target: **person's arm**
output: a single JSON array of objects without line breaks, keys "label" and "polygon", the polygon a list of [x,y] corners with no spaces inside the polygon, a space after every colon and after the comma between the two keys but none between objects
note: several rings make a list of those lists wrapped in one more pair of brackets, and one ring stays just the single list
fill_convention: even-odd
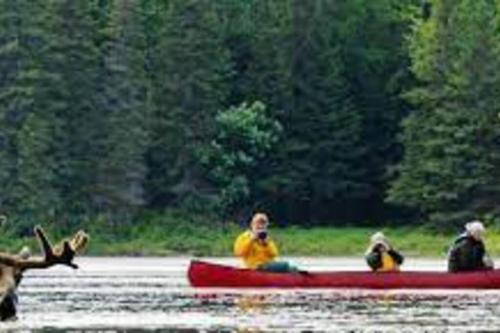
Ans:
[{"label": "person's arm", "polygon": [[266,248],[270,257],[274,259],[275,258],[277,257],[279,253],[278,254],[278,249],[274,241],[268,239]]},{"label": "person's arm", "polygon": [[392,248],[388,250],[388,253],[398,265],[402,265],[404,261],[404,257],[402,254]]},{"label": "person's arm", "polygon": [[374,271],[375,271],[381,267],[382,266],[381,257],[380,253],[373,251],[364,256],[369,267]]},{"label": "person's arm", "polygon": [[485,268],[485,265],[483,260],[484,258],[485,253],[484,244],[481,242],[477,242],[473,244],[471,253],[471,257],[470,259],[474,269],[481,269]]},{"label": "person's arm", "polygon": [[249,232],[246,232],[240,235],[239,235],[234,245],[234,252],[235,256],[242,257],[244,257],[248,255],[254,241],[254,240]]},{"label": "person's arm", "polygon": [[483,255],[483,263],[485,267],[485,269],[490,270],[494,269],[494,263],[492,259],[488,253],[485,253],[484,257]]},{"label": "person's arm", "polygon": [[477,246],[477,250],[476,256],[477,256],[476,260],[478,268],[487,270],[492,269],[493,269],[494,265],[492,260],[488,253],[486,252],[485,247],[483,242],[480,242]]},{"label": "person's arm", "polygon": [[467,263],[468,259],[464,249],[467,245],[465,240],[461,240],[453,244],[448,254],[448,272],[457,272],[467,270]]}]

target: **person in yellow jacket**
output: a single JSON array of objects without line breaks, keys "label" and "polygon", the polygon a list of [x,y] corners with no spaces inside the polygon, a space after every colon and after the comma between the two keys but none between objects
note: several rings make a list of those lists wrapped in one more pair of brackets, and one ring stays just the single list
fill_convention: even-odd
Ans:
[{"label": "person in yellow jacket", "polygon": [[270,237],[268,233],[269,220],[266,214],[262,213],[256,213],[253,217],[251,221],[249,230],[242,233],[238,236],[234,244],[234,254],[238,257],[242,258],[245,268],[275,272],[298,272],[297,268],[291,265],[287,262],[279,261],[274,260],[278,257],[278,249],[275,243]]},{"label": "person in yellow jacket", "polygon": [[382,272],[395,271],[399,271],[400,267],[404,261],[404,257],[397,251],[392,247],[382,232],[378,232],[371,236],[371,243],[366,252],[365,256],[367,263],[373,271]]}]

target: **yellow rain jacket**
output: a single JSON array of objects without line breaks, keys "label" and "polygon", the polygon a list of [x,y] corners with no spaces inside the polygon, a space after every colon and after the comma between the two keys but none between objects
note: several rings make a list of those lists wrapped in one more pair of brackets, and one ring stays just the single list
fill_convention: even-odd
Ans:
[{"label": "yellow rain jacket", "polygon": [[386,251],[381,252],[372,250],[366,254],[366,261],[373,271],[383,272],[396,271],[400,271],[400,265],[404,262],[404,257],[398,252],[393,249]]},{"label": "yellow rain jacket", "polygon": [[269,238],[265,243],[252,239],[252,232],[248,230],[239,235],[236,240],[234,246],[234,254],[237,256],[242,258],[246,268],[255,269],[262,265],[273,261],[278,255],[278,250],[276,244]]},{"label": "yellow rain jacket", "polygon": [[398,264],[394,258],[389,254],[387,252],[383,252],[381,255],[381,267],[376,270],[379,271],[384,272],[391,271],[399,271],[400,269]]}]

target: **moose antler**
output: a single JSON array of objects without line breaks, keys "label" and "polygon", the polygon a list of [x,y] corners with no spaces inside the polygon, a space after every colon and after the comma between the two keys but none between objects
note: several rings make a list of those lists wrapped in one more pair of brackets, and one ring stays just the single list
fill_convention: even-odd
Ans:
[{"label": "moose antler", "polygon": [[47,237],[43,229],[38,225],[34,230],[39,241],[40,247],[43,252],[44,258],[23,259],[18,256],[2,253],[0,253],[0,264],[15,267],[23,271],[29,269],[44,269],[58,264],[67,265],[77,270],[78,266],[72,262],[76,254],[85,247],[90,237],[82,230],[78,232],[69,240],[67,239],[57,246],[53,247]]}]

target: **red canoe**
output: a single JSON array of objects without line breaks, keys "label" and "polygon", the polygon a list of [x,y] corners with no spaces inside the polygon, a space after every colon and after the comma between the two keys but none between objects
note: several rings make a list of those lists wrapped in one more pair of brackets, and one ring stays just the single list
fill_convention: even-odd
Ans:
[{"label": "red canoe", "polygon": [[352,271],[322,272],[316,272],[305,275],[297,273],[273,273],[242,269],[199,261],[192,261],[189,268],[188,279],[193,287],[255,288],[351,288],[374,289],[491,289],[500,288],[500,270],[457,273],[417,271],[390,272],[380,273]]}]

